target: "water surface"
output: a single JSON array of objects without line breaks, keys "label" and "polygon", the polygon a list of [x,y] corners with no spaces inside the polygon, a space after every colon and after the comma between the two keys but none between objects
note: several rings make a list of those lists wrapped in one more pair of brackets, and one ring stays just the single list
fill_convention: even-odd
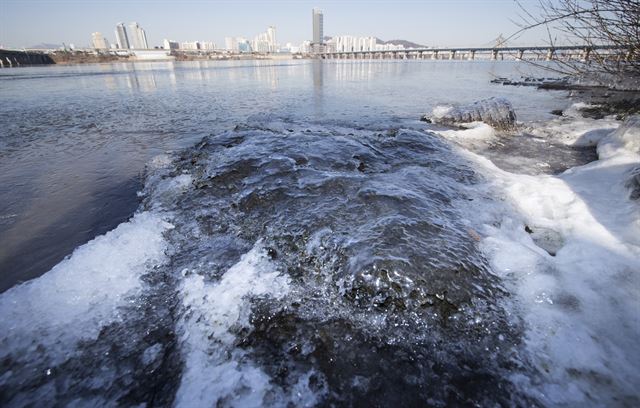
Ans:
[{"label": "water surface", "polygon": [[[561,237],[551,222],[527,229],[516,202],[556,216],[563,205],[583,205],[568,185],[572,172],[553,177],[570,166],[594,159],[593,149],[578,149],[525,133],[500,135],[487,126],[466,130],[444,130],[418,120],[437,105],[462,104],[497,95],[511,100],[521,122],[551,119],[550,111],[567,107],[566,93],[490,84],[491,78],[520,76],[531,70],[525,63],[494,61],[244,61],[240,62],[149,63],[28,68],[0,70],[0,286],[0,404],[10,406],[41,405],[90,406],[312,406],[316,405],[491,406],[552,406],[560,402],[600,405],[613,401],[633,406],[636,371],[631,362],[617,371],[571,361],[556,362],[554,350],[573,350],[571,334],[549,339],[535,330],[563,317],[562,329],[581,328],[594,342],[613,341],[593,348],[596,361],[633,361],[630,329],[606,292],[595,299],[583,288],[590,277],[604,276],[597,268],[562,285],[548,282],[569,274],[566,254],[583,253],[580,240],[550,254],[533,242],[545,231]],[[591,321],[587,304],[605,305],[617,336]],[[546,187],[555,189],[563,201],[556,203]],[[572,392],[554,392],[569,381]],[[549,193],[551,204],[534,205]],[[469,149],[487,156],[508,174]]]},{"label": "water surface", "polygon": [[160,153],[189,146],[203,137],[234,126],[255,113],[280,114],[305,120],[338,119],[358,124],[377,118],[417,118],[437,104],[468,102],[489,96],[500,95],[511,99],[524,120],[544,116],[552,109],[566,104],[557,93],[540,93],[531,89],[491,85],[488,81],[497,76],[517,75],[532,69],[526,65],[506,62],[386,61],[327,62],[297,61],[243,61],[229,62],[143,63],[37,67],[0,70],[0,129],[0,234],[0,291],[44,273],[79,245],[111,229],[129,217],[138,204],[135,193],[140,188],[145,162]]}]

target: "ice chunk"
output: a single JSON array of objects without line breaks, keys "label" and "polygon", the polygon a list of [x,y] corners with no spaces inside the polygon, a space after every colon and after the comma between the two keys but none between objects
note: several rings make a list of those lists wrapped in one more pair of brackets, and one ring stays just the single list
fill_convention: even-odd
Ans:
[{"label": "ice chunk", "polygon": [[516,115],[511,103],[507,99],[494,97],[475,102],[469,105],[446,108],[440,106],[435,108],[431,117],[425,116],[426,119],[430,119],[434,123],[446,125],[458,125],[463,123],[478,122],[483,122],[499,130],[511,130],[515,128],[516,124]]},{"label": "ice chunk", "polygon": [[633,200],[640,200],[640,166],[636,167],[629,172],[629,176],[624,186],[630,190],[629,198]]}]

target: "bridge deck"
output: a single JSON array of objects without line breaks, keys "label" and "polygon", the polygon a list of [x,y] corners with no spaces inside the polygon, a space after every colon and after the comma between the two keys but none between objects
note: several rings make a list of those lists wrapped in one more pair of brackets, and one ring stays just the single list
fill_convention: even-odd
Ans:
[{"label": "bridge deck", "polygon": [[507,47],[458,47],[436,48],[419,48],[395,50],[382,50],[360,51],[338,51],[324,52],[318,53],[323,55],[334,54],[356,54],[381,53],[423,52],[437,53],[456,52],[496,52],[543,51],[563,51],[606,50],[611,50],[622,49],[620,47],[609,45],[598,45],[596,46],[549,46]]}]

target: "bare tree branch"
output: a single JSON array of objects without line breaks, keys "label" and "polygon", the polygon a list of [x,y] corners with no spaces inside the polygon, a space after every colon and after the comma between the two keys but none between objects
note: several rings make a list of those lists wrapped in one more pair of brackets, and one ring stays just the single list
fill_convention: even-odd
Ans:
[{"label": "bare tree branch", "polygon": [[[564,73],[573,75],[596,74],[604,74],[620,77],[640,77],[640,0],[539,0],[540,9],[538,15],[528,9],[518,0],[514,0],[524,14],[519,30],[509,36],[506,40],[517,38],[527,31],[540,27],[546,28],[550,48],[554,48],[559,39],[551,33],[562,33],[563,42],[585,47],[585,61],[554,59]],[[607,46],[607,49],[597,49],[601,46]]]}]

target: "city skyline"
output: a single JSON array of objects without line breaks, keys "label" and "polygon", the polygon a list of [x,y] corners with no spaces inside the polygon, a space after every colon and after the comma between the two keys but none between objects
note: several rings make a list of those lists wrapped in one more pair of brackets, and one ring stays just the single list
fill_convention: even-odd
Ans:
[{"label": "city skyline", "polygon": [[[428,46],[484,46],[502,33],[507,35],[517,30],[518,6],[511,0],[496,0],[483,2],[481,7],[468,7],[478,5],[478,1],[460,0],[450,2],[436,1],[363,2],[359,1],[338,2],[334,1],[277,1],[273,2],[243,1],[232,3],[225,1],[188,1],[177,4],[163,3],[162,7],[153,7],[149,1],[133,1],[124,13],[121,8],[104,7],[104,3],[93,2],[61,1],[48,2],[3,0],[0,9],[0,45],[19,48],[46,43],[53,44],[72,43],[79,47],[92,46],[91,32],[103,33],[107,39],[117,21],[138,21],[147,31],[149,48],[161,47],[165,38],[181,42],[200,38],[221,45],[229,35],[253,39],[264,31],[264,27],[276,26],[280,44],[292,43],[297,44],[314,40],[309,15],[313,7],[324,11],[324,36],[376,37],[385,40],[402,39]],[[531,32],[514,42],[521,44],[532,44],[544,41],[546,33]],[[74,20],[73,24],[54,24],[45,22],[51,19]],[[32,24],[24,24],[25,17],[31,20]],[[528,0],[525,4],[533,4],[536,0]]]}]

